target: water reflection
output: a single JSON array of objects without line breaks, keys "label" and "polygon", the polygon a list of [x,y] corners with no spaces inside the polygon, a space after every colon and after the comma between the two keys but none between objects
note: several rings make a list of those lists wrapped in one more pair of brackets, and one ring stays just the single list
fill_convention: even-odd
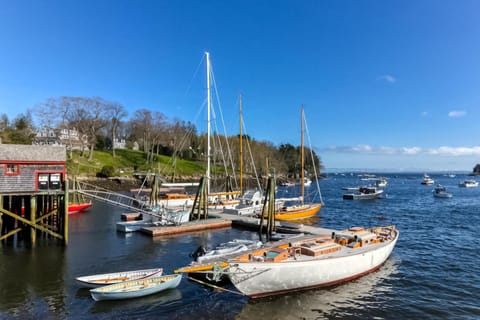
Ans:
[{"label": "water reflection", "polygon": [[270,297],[259,299],[250,299],[236,319],[310,319],[344,317],[354,317],[360,313],[362,309],[378,305],[388,300],[388,292],[392,291],[392,287],[388,285],[397,272],[397,266],[398,262],[393,259],[389,259],[379,270],[356,280],[340,285],[331,288],[311,290],[299,293]]},{"label": "water reflection", "polygon": [[13,315],[21,315],[36,314],[39,312],[38,308],[48,312],[63,313],[66,309],[66,297],[64,275],[65,271],[65,248],[57,246],[52,247],[47,244],[45,247],[39,246],[33,250],[29,248],[14,248],[8,247],[2,248],[2,255],[0,271],[0,290],[2,298],[0,301],[0,310],[6,310],[11,309]]},{"label": "water reflection", "polygon": [[[151,311],[160,306],[164,307],[171,307],[178,304],[181,304],[182,300],[182,292],[178,289],[171,289],[155,294],[134,299],[120,300],[110,300],[95,302],[91,309],[91,313],[105,313],[110,314],[113,310],[117,313],[123,310],[128,310],[131,317],[138,317],[142,314],[152,314]],[[83,289],[80,291],[86,291],[90,295],[88,290]]]}]

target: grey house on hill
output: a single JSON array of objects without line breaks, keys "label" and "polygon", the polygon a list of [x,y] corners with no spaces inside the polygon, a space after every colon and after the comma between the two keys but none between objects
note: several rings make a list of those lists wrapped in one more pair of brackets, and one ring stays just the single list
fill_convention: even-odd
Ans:
[{"label": "grey house on hill", "polygon": [[66,146],[52,146],[0,144],[0,194],[20,194],[25,193],[58,191],[62,190],[64,182],[66,178]]}]

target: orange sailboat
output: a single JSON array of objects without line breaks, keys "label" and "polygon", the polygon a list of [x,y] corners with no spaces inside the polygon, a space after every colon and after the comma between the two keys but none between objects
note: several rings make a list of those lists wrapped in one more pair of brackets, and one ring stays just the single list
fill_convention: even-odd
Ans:
[{"label": "orange sailboat", "polygon": [[[301,113],[302,117],[301,128],[301,165],[302,163],[301,172],[301,191],[300,204],[296,205],[288,206],[282,206],[275,211],[275,220],[295,220],[309,218],[315,216],[321,208],[324,202],[317,203],[304,204],[305,186],[305,175],[304,164],[305,160],[304,153],[304,129],[305,123],[303,106],[302,105]],[[321,200],[321,196],[319,188],[318,189]],[[316,182],[318,187],[318,178]]]}]

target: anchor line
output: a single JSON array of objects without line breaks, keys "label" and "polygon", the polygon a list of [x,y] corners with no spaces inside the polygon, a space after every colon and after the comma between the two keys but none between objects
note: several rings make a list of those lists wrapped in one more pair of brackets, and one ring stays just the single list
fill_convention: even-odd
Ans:
[{"label": "anchor line", "polygon": [[198,279],[196,279],[192,277],[187,277],[188,279],[199,283],[203,285],[209,286],[214,288],[217,289],[228,292],[239,295],[244,296],[245,296],[244,294],[237,291],[235,291],[221,287],[205,282]]}]

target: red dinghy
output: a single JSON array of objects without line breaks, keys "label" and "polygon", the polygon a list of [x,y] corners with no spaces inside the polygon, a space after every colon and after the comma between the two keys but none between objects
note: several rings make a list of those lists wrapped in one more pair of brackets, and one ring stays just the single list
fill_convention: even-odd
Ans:
[{"label": "red dinghy", "polygon": [[68,214],[78,213],[79,212],[87,209],[91,207],[92,205],[92,203],[72,203],[68,205]]}]

